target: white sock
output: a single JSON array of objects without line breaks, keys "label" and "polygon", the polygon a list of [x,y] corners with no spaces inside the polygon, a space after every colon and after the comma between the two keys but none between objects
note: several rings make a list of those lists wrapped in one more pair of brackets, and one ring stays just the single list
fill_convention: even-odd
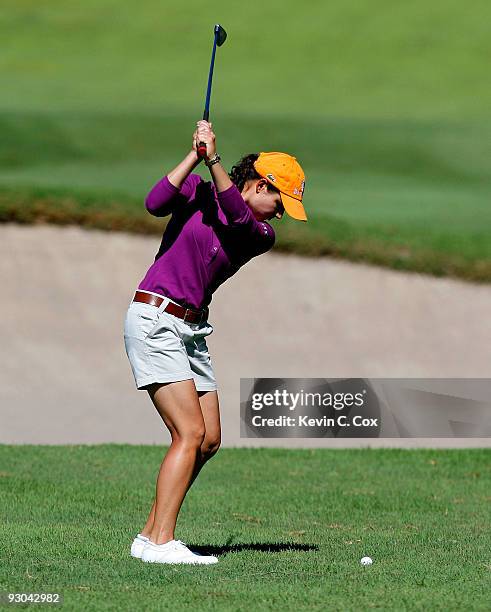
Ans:
[{"label": "white sock", "polygon": [[138,535],[137,533],[136,539],[140,539],[146,542],[149,541],[149,538],[139,533]]}]

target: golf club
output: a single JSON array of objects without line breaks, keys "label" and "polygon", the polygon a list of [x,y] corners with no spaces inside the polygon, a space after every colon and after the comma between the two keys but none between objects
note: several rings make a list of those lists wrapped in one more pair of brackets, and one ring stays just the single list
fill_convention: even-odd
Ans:
[{"label": "golf club", "polygon": [[[207,121],[209,120],[209,111],[211,94],[212,80],[216,50],[216,46],[221,47],[227,38],[227,34],[223,27],[218,24],[216,24],[214,28],[214,40],[209,73],[207,90],[204,113],[203,114],[203,119]],[[197,149],[198,155],[203,158],[206,156],[206,144],[201,142],[200,142]]]}]

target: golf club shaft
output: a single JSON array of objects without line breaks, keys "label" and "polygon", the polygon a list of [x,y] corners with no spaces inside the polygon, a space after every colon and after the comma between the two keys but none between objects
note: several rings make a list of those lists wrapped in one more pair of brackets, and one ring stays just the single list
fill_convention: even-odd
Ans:
[{"label": "golf club shaft", "polygon": [[[204,113],[203,114],[203,119],[207,121],[209,120],[209,110],[211,95],[212,81],[215,58],[217,42],[217,36],[215,32],[214,38],[214,42],[209,73],[207,91]],[[200,142],[197,149],[198,155],[203,158],[206,157],[206,143]]]}]

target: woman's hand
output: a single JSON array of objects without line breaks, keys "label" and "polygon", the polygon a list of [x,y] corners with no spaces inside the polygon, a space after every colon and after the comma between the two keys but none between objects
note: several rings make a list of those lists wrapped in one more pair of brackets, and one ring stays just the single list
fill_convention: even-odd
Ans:
[{"label": "woman's hand", "polygon": [[193,135],[193,150],[197,153],[198,144],[202,142],[206,144],[206,158],[208,159],[216,153],[215,136],[214,132],[212,130],[212,124],[204,120],[202,120],[197,122],[197,127]]}]

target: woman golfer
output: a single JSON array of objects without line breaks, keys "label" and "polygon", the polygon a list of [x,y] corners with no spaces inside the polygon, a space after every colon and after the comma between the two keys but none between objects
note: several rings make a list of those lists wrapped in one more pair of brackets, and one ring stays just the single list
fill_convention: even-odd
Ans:
[{"label": "woman golfer", "polygon": [[[172,442],[162,462],[156,484],[156,497],[145,525],[132,544],[131,555],[147,562],[213,564],[218,558],[194,553],[182,541],[174,539],[177,517],[187,491],[203,466],[219,449],[221,434],[217,386],[205,339],[214,329],[208,321],[208,307],[215,289],[252,258],[269,250],[274,245],[275,233],[268,220],[282,217],[284,210],[295,219],[306,220],[302,199],[304,187],[304,173],[294,157],[276,152],[246,155],[228,174],[219,162],[211,123],[199,121],[193,136],[192,150],[179,165],[153,187],[146,199],[146,208],[153,215],[160,217],[171,215],[154,262],[138,287],[126,314],[124,336],[126,350],[138,389],[145,389],[171,434]],[[206,164],[210,171],[213,182],[207,182],[191,171],[202,161],[196,152],[199,141],[206,144]]]}]

